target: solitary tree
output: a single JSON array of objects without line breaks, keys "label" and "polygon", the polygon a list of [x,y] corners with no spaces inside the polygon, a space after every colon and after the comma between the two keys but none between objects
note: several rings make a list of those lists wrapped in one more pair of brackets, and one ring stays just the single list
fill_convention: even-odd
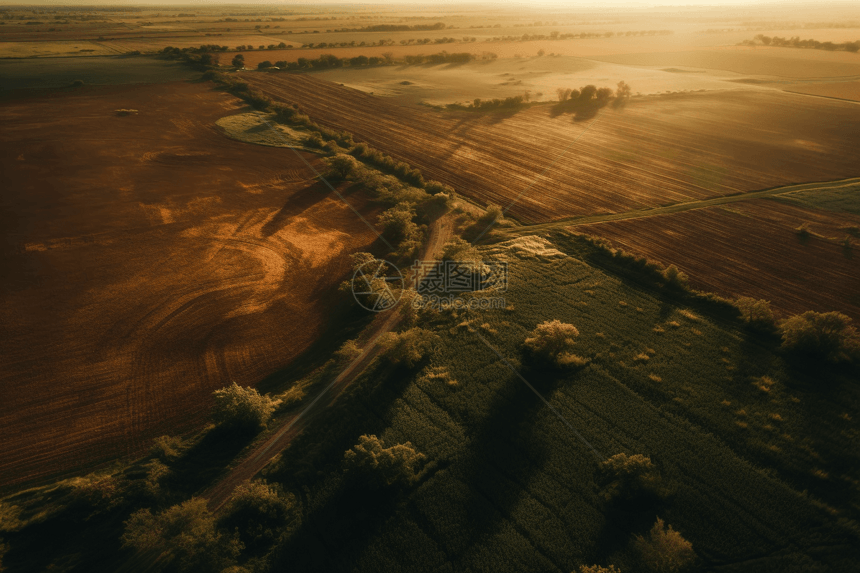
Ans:
[{"label": "solitary tree", "polygon": [[691,543],[683,538],[679,532],[668,526],[658,517],[647,537],[637,536],[634,541],[634,547],[638,554],[640,561],[645,568],[656,573],[676,573],[684,570],[692,564],[695,559],[695,555]]},{"label": "solitary tree", "polygon": [[430,331],[415,327],[399,333],[387,332],[380,338],[379,343],[384,350],[388,360],[394,364],[402,364],[410,368],[415,367],[431,350],[438,337]]},{"label": "solitary tree", "polygon": [[740,312],[741,317],[746,324],[754,328],[772,328],[774,325],[774,316],[769,301],[756,299],[749,297],[738,297],[735,302]]},{"label": "solitary tree", "polygon": [[255,431],[265,426],[275,409],[273,402],[268,396],[260,395],[257,390],[249,387],[244,388],[233,382],[232,385],[215,391],[215,405],[212,416],[216,423],[222,426],[244,430]]},{"label": "solitary tree", "polygon": [[617,85],[617,89],[615,95],[616,99],[628,99],[631,95],[631,90],[630,86],[623,81],[620,81]]},{"label": "solitary tree", "polygon": [[237,531],[244,546],[251,551],[265,550],[275,542],[283,525],[296,520],[295,509],[296,501],[294,495],[283,495],[278,486],[270,485],[262,481],[244,483],[235,489],[218,524],[226,531]]},{"label": "solitary tree", "polygon": [[239,53],[234,56],[230,64],[235,68],[243,68],[245,64],[244,54]]},{"label": "solitary tree", "polygon": [[179,437],[173,437],[165,435],[155,439],[150,449],[151,453],[164,462],[172,461],[180,456],[184,448],[183,440]]},{"label": "solitary tree", "polygon": [[602,462],[598,468],[597,481],[601,488],[600,495],[607,501],[637,502],[662,497],[665,493],[660,473],[649,458],[640,454],[629,456],[623,453],[619,453]]},{"label": "solitary tree", "polygon": [[224,535],[216,529],[214,516],[208,511],[206,501],[198,498],[193,499],[154,514],[148,509],[137,510],[125,523],[125,531],[121,538],[123,545],[141,551],[157,550],[177,565],[178,571],[219,571],[231,564],[243,547],[238,539]]},{"label": "solitary tree", "polygon": [[578,329],[574,326],[556,319],[538,324],[529,337],[524,340],[524,347],[531,353],[533,357],[543,362],[557,367],[570,366],[581,366],[587,363],[586,359],[574,355],[571,351],[579,334]]},{"label": "solitary tree", "polygon": [[382,440],[373,435],[362,435],[356,445],[344,453],[344,467],[346,472],[374,488],[410,483],[416,479],[416,467],[425,457],[422,453],[417,452],[410,442],[385,448]]}]

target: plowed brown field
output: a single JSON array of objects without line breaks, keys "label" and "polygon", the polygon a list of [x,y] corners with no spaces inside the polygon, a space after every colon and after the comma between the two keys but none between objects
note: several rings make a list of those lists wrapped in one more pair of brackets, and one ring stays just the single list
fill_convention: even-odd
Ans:
[{"label": "plowed brown field", "polygon": [[566,217],[608,213],[749,191],[792,183],[837,179],[860,174],[855,152],[860,141],[860,115],[855,104],[774,92],[733,91],[635,98],[623,109],[605,108],[593,119],[576,122],[568,115],[554,116],[550,104],[507,115],[441,111],[403,106],[307,75],[246,73],[239,76],[260,91],[278,100],[298,102],[313,119],[327,126],[343,129],[393,156],[421,169],[425,176],[451,185],[464,195],[486,202],[507,205],[526,190],[510,212],[524,221],[537,222]]},{"label": "plowed brown field", "polygon": [[[223,137],[214,121],[241,108],[241,101],[211,89],[211,84],[176,83],[129,87],[90,88],[27,100],[6,100],[0,104],[0,168],[4,190],[0,202],[0,436],[0,485],[20,483],[143,450],[154,436],[187,430],[204,420],[213,390],[230,383],[251,384],[288,364],[326,330],[338,282],[349,269],[349,252],[367,249],[376,237],[349,208],[312,179],[313,174],[291,150],[250,145]],[[343,190],[349,200],[371,220],[375,212],[360,191]],[[133,108],[139,112],[122,118],[113,110]]]},{"label": "plowed brown field", "polygon": [[[685,211],[680,213],[621,221],[578,226],[575,230],[606,238],[623,249],[667,264],[675,264],[689,275],[694,287],[728,296],[748,296],[772,301],[772,308],[784,315],[813,310],[821,312],[838,310],[860,321],[860,268],[857,249],[847,254],[840,243],[846,235],[845,227],[860,225],[860,216],[803,208],[768,199],[734,203],[730,206]],[[806,222],[814,236],[802,242],[795,229]]]}]

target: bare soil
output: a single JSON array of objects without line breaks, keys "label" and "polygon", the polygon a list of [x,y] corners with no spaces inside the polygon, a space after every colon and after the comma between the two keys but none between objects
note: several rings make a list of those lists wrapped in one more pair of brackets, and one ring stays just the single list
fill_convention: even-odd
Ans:
[{"label": "bare soil", "polygon": [[[325,331],[339,299],[335,287],[349,270],[349,253],[367,249],[377,237],[349,208],[313,179],[313,173],[292,150],[251,145],[226,138],[215,124],[220,117],[243,110],[242,102],[205,84],[181,82],[157,85],[85,88],[27,100],[6,100],[0,104],[0,143],[4,193],[0,205],[0,321],[3,325],[0,381],[0,482],[9,486],[145,450],[154,436],[188,430],[204,422],[213,390],[235,381],[248,386],[289,364]],[[375,211],[361,190],[341,189],[351,203],[372,221]],[[312,164],[320,164],[317,156],[303,153]],[[115,109],[137,110],[121,117]]]},{"label": "bare soil", "polygon": [[484,203],[512,204],[511,214],[525,222],[543,222],[561,218],[619,212],[804,182],[831,180],[859,175],[854,151],[860,141],[860,119],[856,104],[766,90],[664,95],[635,98],[622,108],[607,107],[590,116],[575,118],[569,114],[558,115],[550,103],[515,112],[441,111],[405,106],[308,75],[249,73],[239,75],[256,89],[277,100],[298,103],[313,119],[328,126],[353,132],[356,138],[420,169],[426,177],[447,183],[464,195]]},{"label": "bare soil", "polygon": [[[731,297],[747,296],[771,301],[774,310],[785,316],[811,310],[822,312],[838,310],[860,321],[860,247],[847,252],[841,243],[847,235],[846,228],[860,226],[860,216],[800,207],[769,199],[733,203],[729,206],[692,210],[674,214],[576,227],[576,230],[605,238],[625,250],[667,264],[674,264],[689,275],[693,287]],[[811,235],[803,240],[796,229],[805,223]]]}]

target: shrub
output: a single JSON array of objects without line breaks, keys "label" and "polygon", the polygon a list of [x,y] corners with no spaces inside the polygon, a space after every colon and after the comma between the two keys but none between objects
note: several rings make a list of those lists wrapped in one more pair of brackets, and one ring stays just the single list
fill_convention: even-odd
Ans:
[{"label": "shrub", "polygon": [[179,458],[184,448],[183,440],[179,437],[173,437],[165,435],[154,439],[149,452],[165,463]]},{"label": "shrub", "polygon": [[85,85],[85,83],[84,81],[80,79],[77,79],[73,81],[71,85],[73,87],[80,87]]},{"label": "shrub", "polygon": [[444,245],[441,256],[443,261],[481,261],[481,256],[478,250],[468,242],[458,237],[456,237]]},{"label": "shrub", "polygon": [[271,68],[273,65],[270,61],[266,60],[268,61],[263,61],[259,63],[258,62],[257,68],[260,70]]},{"label": "shrub", "polygon": [[579,335],[578,329],[574,326],[557,320],[552,320],[538,324],[529,337],[524,340],[524,345],[534,358],[550,365],[558,367],[584,365],[588,361],[569,352],[575,344],[575,340]]},{"label": "shrub", "polygon": [[258,552],[271,546],[277,539],[284,524],[295,520],[296,499],[293,495],[283,496],[277,486],[270,485],[262,481],[246,482],[235,489],[222,517],[217,524],[227,531],[237,531],[241,542],[250,552]]},{"label": "shrub", "polygon": [[663,521],[658,517],[647,538],[637,535],[633,543],[641,563],[646,569],[658,573],[673,573],[682,571],[691,565],[695,559],[695,554],[692,548],[692,544],[683,538],[678,532],[673,530],[671,526],[666,526]]},{"label": "shrub", "polygon": [[322,139],[318,133],[312,133],[303,138],[302,143],[305,146],[311,148],[319,149],[323,148],[325,143]]},{"label": "shrub", "polygon": [[434,343],[438,340],[438,336],[430,331],[415,327],[399,333],[388,332],[380,338],[379,343],[384,350],[385,357],[393,364],[402,364],[410,368],[414,367],[432,350]]},{"label": "shrub", "polygon": [[603,567],[595,565],[591,566],[587,566],[583,565],[574,573],[621,573],[621,571],[612,565],[607,567]]},{"label": "shrub", "polygon": [[383,230],[383,234],[387,236],[393,243],[401,244],[413,241],[419,236],[419,230],[417,225],[413,220],[415,213],[414,209],[407,203],[398,203],[398,204],[379,215],[378,222]]},{"label": "shrub", "polygon": [[236,54],[233,58],[231,62],[231,65],[236,68],[243,68],[245,63],[244,56],[243,54]]},{"label": "shrub", "polygon": [[452,197],[454,196],[454,189],[449,186],[442,183],[434,180],[426,181],[424,188],[426,192],[432,195],[435,195],[440,193],[444,193]]},{"label": "shrub", "polygon": [[345,452],[343,463],[346,473],[353,476],[367,485],[374,488],[390,486],[397,484],[404,485],[414,482],[416,478],[416,466],[426,457],[422,454],[417,452],[410,442],[385,448],[383,441],[373,435],[362,435],[356,445]]},{"label": "shrub", "polygon": [[213,412],[213,418],[217,424],[247,430],[258,430],[266,425],[275,408],[271,399],[267,396],[261,395],[253,388],[244,388],[233,382],[232,385],[215,391],[215,406]]},{"label": "shrub", "polygon": [[346,364],[351,362],[359,356],[364,350],[358,346],[356,340],[347,340],[334,354],[336,360],[342,364]]},{"label": "shrub", "polygon": [[477,223],[484,226],[494,223],[498,223],[504,221],[504,213],[501,207],[495,204],[489,204],[486,208],[485,212],[478,218]]},{"label": "shrub", "polygon": [[780,325],[783,349],[812,356],[833,362],[851,361],[860,356],[860,340],[855,329],[851,324],[851,318],[839,312],[818,313],[813,311],[808,311],[783,321]]},{"label": "shrub", "polygon": [[158,459],[149,461],[145,466],[147,469],[146,478],[142,484],[146,493],[155,498],[159,498],[162,492],[161,487],[162,483],[171,473],[170,468]]},{"label": "shrub", "polygon": [[600,487],[600,496],[607,501],[636,502],[651,500],[665,496],[662,479],[657,469],[648,457],[640,454],[629,456],[624,453],[619,453],[602,462],[598,468],[597,481]]},{"label": "shrub", "polygon": [[744,322],[751,327],[763,329],[772,328],[775,324],[775,320],[769,301],[756,299],[749,297],[739,297],[735,302],[738,309]]},{"label": "shrub", "polygon": [[689,287],[687,275],[679,270],[675,265],[671,265],[665,269],[662,274],[666,281],[667,286],[681,290],[687,290]]},{"label": "shrub", "polygon": [[216,530],[214,516],[208,511],[205,500],[194,498],[183,503],[172,507],[154,515],[150,509],[142,509],[132,514],[125,524],[125,531],[121,538],[123,546],[141,551],[159,551],[175,564],[178,571],[218,571],[231,565],[241,550],[241,544],[238,539],[225,536]]}]

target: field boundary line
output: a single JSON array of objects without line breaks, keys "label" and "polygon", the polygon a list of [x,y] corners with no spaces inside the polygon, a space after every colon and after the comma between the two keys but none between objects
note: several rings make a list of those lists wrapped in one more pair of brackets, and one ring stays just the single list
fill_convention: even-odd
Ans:
[{"label": "field boundary line", "polygon": [[718,206],[731,203],[771,197],[814,189],[831,189],[853,184],[860,184],[860,177],[846,179],[795,184],[738,194],[729,195],[694,201],[634,210],[618,213],[561,219],[561,220],[531,225],[525,225],[511,229],[506,229],[501,233],[512,235],[550,229],[566,228],[663,215]]}]

